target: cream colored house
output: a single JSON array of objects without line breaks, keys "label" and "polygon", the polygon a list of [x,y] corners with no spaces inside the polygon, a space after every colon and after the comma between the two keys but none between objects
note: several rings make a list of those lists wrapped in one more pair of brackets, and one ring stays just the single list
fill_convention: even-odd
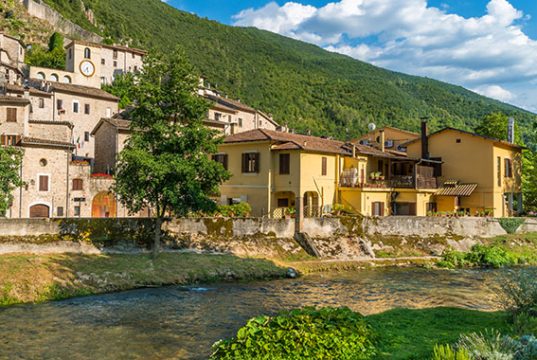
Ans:
[{"label": "cream colored house", "polygon": [[0,32],[0,85],[21,83],[23,78],[25,51],[23,46],[17,38],[8,35]]},{"label": "cream colored house", "polygon": [[100,88],[102,84],[111,84],[116,76],[127,73],[139,71],[143,65],[143,59],[146,54],[143,50],[121,46],[99,44],[76,40],[74,40],[66,46],[66,70],[51,69],[40,67],[30,67],[30,78],[35,79],[68,84],[72,84],[95,88]]}]

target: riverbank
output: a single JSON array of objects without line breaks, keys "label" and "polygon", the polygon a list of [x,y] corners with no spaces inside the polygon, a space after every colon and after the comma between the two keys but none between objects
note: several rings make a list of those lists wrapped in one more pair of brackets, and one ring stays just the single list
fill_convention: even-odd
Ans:
[{"label": "riverbank", "polygon": [[265,280],[285,277],[287,269],[268,260],[239,258],[231,255],[221,255],[182,253],[162,253],[155,260],[148,254],[79,255],[72,254],[52,255],[33,255],[17,254],[0,256],[0,306],[24,303],[36,303],[82,296],[122,291],[137,288],[233,281]]}]

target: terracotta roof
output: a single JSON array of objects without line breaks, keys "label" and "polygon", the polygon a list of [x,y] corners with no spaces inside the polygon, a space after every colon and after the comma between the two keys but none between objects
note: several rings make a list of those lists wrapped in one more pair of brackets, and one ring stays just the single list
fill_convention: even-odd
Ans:
[{"label": "terracotta roof", "polygon": [[444,186],[435,194],[438,196],[462,196],[467,197],[471,195],[478,186],[477,184],[460,184],[444,183]]},{"label": "terracotta roof", "polygon": [[79,85],[55,82],[51,82],[51,88],[53,91],[79,94],[100,99],[112,101],[119,102],[119,98],[105,91],[98,88],[95,88]]},{"label": "terracotta roof", "polygon": [[205,97],[213,101],[231,108],[248,112],[256,113],[258,111],[257,110],[253,108],[238,101],[227,98],[222,97],[213,95],[206,95]]},{"label": "terracotta roof", "polygon": [[227,126],[231,124],[229,123],[210,119],[206,119],[202,121],[207,125],[212,126],[210,125],[224,128]]},{"label": "terracotta roof", "polygon": [[26,137],[22,137],[20,143],[22,145],[32,145],[45,146],[74,148],[75,147],[72,143],[52,140]]},{"label": "terracotta roof", "polygon": [[299,149],[307,151],[343,154],[347,155],[352,154],[352,150],[341,141],[326,139],[318,137],[295,134],[269,130],[265,129],[256,129],[225,137],[224,144],[258,141],[270,141],[278,143],[274,149],[275,150],[281,150],[283,144],[286,149],[292,148],[295,149]]},{"label": "terracotta roof", "polygon": [[216,109],[229,112],[234,113],[234,114],[238,112],[239,111],[235,109],[227,106],[223,104],[217,102],[213,102],[212,107],[214,109]]},{"label": "terracotta roof", "polygon": [[[454,128],[452,127],[447,127],[432,133],[428,135],[428,138],[447,131],[455,131],[460,133],[469,135],[477,137],[494,142],[494,143],[499,144],[510,147],[520,150],[526,149],[526,147],[510,143],[506,141],[491,137],[482,135],[468,131]],[[401,145],[406,145],[421,141],[421,138],[418,138]]]},{"label": "terracotta roof", "polygon": [[59,121],[41,120],[29,120],[30,125],[31,124],[35,124],[54,125],[62,125],[70,127],[68,128],[72,128],[74,127],[73,123],[72,123],[68,121]]},{"label": "terracotta roof", "polygon": [[31,95],[44,96],[51,97],[52,95],[53,94],[43,91],[31,86],[27,88],[24,87],[19,85],[11,84],[6,84],[5,87],[6,91],[11,92],[24,93],[27,89]]},{"label": "terracotta roof", "polygon": [[13,96],[6,96],[0,95],[0,103],[10,104],[21,105],[28,105],[30,104],[30,100],[26,98],[22,98]]},{"label": "terracotta roof", "polygon": [[80,40],[72,40],[66,47],[66,48],[71,46],[73,44],[79,44],[81,45],[94,47],[105,48],[122,51],[138,54],[143,56],[147,54],[148,53],[144,50],[136,48],[132,48],[127,46],[117,45],[112,45],[102,44],[91,42]]},{"label": "terracotta roof", "polygon": [[107,123],[112,126],[120,130],[126,131],[130,131],[130,127],[131,121],[129,120],[120,119],[116,118],[101,118],[101,119],[97,124],[93,130],[92,129],[91,135],[93,135],[96,133],[103,123]]}]

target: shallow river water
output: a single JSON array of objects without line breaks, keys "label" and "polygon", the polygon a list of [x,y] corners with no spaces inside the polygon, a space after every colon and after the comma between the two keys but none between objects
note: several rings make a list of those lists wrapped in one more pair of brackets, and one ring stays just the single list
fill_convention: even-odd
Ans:
[{"label": "shallow river water", "polygon": [[183,359],[207,359],[212,342],[232,336],[247,319],[260,314],[272,314],[280,310],[310,305],[323,306],[347,306],[363,314],[377,313],[396,307],[420,308],[424,307],[453,306],[482,310],[497,310],[496,289],[497,276],[503,271],[479,271],[471,270],[443,271],[412,268],[408,269],[382,269],[309,276],[294,280],[283,280],[242,284],[221,284],[191,287],[173,287],[154,289],[144,289],[35,305],[18,306],[0,309],[0,359]]}]

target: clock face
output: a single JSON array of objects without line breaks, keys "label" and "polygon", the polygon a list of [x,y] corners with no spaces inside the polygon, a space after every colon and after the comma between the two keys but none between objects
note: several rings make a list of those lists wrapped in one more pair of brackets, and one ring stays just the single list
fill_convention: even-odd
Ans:
[{"label": "clock face", "polygon": [[87,77],[89,77],[93,76],[95,72],[95,68],[94,64],[90,61],[89,60],[85,60],[80,63],[80,70],[83,75]]}]

